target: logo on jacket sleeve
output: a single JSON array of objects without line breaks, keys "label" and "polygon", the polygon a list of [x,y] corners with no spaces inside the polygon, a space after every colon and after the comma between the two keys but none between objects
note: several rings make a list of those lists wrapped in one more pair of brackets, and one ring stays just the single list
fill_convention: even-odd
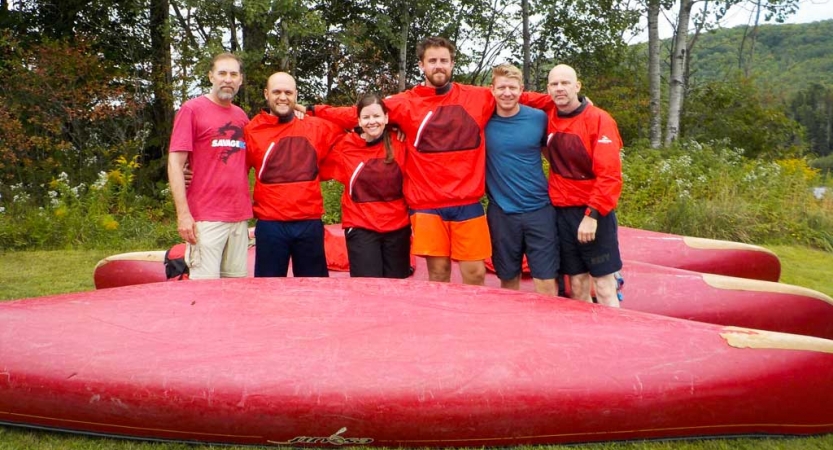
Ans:
[{"label": "logo on jacket sleeve", "polygon": [[609,144],[613,142],[612,140],[605,135],[601,135],[603,136],[598,140],[598,143],[607,144]]}]

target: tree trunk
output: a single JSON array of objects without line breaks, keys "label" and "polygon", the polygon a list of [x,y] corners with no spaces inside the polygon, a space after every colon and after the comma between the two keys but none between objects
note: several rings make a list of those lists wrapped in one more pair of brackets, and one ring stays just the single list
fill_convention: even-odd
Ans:
[{"label": "tree trunk", "polygon": [[169,17],[169,0],[151,0],[150,9],[150,31],[152,55],[152,87],[154,98],[151,108],[152,120],[152,133],[153,139],[147,147],[146,158],[151,161],[163,158],[169,143],[173,119],[173,98],[171,48],[171,43]]},{"label": "tree trunk", "polygon": [[531,86],[530,81],[530,68],[531,64],[530,49],[529,11],[529,0],[522,0],[521,4],[522,6],[522,15],[523,27],[522,34],[523,44],[522,48],[523,58],[523,80],[524,86]]},{"label": "tree trunk", "polygon": [[238,52],[241,50],[241,46],[238,40],[238,35],[236,15],[237,15],[236,9],[233,5],[229,5],[227,13],[228,15],[229,30],[230,42],[230,52]]},{"label": "tree trunk", "polygon": [[659,148],[662,143],[661,87],[660,64],[660,40],[658,30],[658,23],[660,8],[660,0],[649,0],[648,6],[649,68],[650,112],[650,142],[651,148]]},{"label": "tree trunk", "polygon": [[823,107],[824,112],[823,117],[825,121],[824,124],[824,138],[823,147],[824,153],[820,153],[820,156],[825,156],[833,153],[833,90],[828,90],[824,98]]},{"label": "tree trunk", "polygon": [[756,3],[756,14],[752,32],[751,35],[751,41],[750,48],[749,57],[744,67],[744,73],[747,78],[749,76],[749,72],[752,66],[757,38],[761,12],[762,8],[762,0],[758,0]]},{"label": "tree trunk", "polygon": [[251,23],[241,17],[240,26],[242,33],[242,47],[246,55],[256,55],[260,57],[259,61],[249,60],[244,69],[245,76],[244,82],[239,91],[241,107],[251,115],[256,114],[264,105],[264,99],[262,93],[268,77],[268,64],[265,60],[267,40],[267,33],[257,21]]},{"label": "tree trunk", "polygon": [[668,120],[666,129],[665,144],[669,145],[679,137],[680,118],[684,102],[684,89],[685,85],[684,72],[687,55],[687,37],[690,15],[694,0],[681,0],[674,41],[674,46],[671,64],[671,72],[669,84],[669,99]]},{"label": "tree trunk", "polygon": [[683,99],[688,91],[689,93],[689,87],[691,63],[691,54],[693,56],[694,48],[702,32],[706,25],[709,12],[710,1],[706,0],[700,14],[700,21],[695,20],[695,28],[689,40],[687,37],[687,49],[685,54],[683,76],[684,85],[683,86]]},{"label": "tree trunk", "polygon": [[398,76],[398,92],[402,92],[406,90],[407,86],[407,65],[408,43],[408,36],[410,19],[409,10],[407,5],[403,5],[402,10],[402,24],[400,32],[399,47]]}]

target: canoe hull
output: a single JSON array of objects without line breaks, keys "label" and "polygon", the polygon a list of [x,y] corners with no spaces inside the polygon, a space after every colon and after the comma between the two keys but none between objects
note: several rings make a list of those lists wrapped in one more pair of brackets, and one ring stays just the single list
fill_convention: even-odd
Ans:
[{"label": "canoe hull", "polygon": [[147,251],[118,254],[107,257],[98,262],[93,273],[95,288],[100,289],[167,281],[164,264],[165,251]]},{"label": "canoe hull", "polygon": [[759,246],[727,241],[689,237],[626,227],[619,227],[619,241],[621,258],[698,272],[775,282],[779,281],[781,270],[780,259],[772,252]]},{"label": "canoe hull", "polygon": [[[787,284],[706,274],[634,261],[626,260],[622,272],[625,282],[623,308],[672,317],[724,325],[730,325],[833,339],[833,299],[820,292]],[[116,255],[99,263],[94,275],[96,287],[101,288],[164,281],[163,251],[140,253],[141,259],[131,259],[128,255]],[[427,264],[423,257],[415,257],[414,273],[411,279],[428,280]],[[534,284],[530,278],[524,276],[521,281],[521,290],[534,293]],[[500,280],[492,273],[487,273],[486,286],[500,287]],[[454,262],[452,269],[452,283],[462,284],[461,273]],[[349,277],[346,271],[330,270],[330,278]],[[249,275],[253,275],[254,247],[249,249]]]},{"label": "canoe hull", "polygon": [[757,434],[811,434],[833,432],[833,394],[829,382],[833,373],[833,341],[720,327],[505,290],[414,281],[345,279],[245,279],[156,284],[0,303],[0,422],[140,438],[247,444],[287,443],[316,445],[453,446],[512,445]]}]

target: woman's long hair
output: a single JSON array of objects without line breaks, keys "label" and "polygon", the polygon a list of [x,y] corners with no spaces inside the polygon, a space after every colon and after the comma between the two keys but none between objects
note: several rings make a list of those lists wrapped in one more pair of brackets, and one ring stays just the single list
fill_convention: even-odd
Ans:
[{"label": "woman's long hair", "polygon": [[[383,113],[387,114],[388,110],[384,103],[383,99],[379,94],[373,93],[366,93],[359,98],[356,104],[356,108],[358,116],[361,117],[361,111],[366,107],[372,105],[377,104],[382,108]],[[389,164],[393,162],[394,156],[389,133],[386,126],[383,132],[383,137],[386,155],[385,163]]]}]

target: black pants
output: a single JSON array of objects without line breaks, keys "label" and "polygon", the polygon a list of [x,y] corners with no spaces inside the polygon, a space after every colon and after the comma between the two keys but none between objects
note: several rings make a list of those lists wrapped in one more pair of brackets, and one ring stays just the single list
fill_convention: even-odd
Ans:
[{"label": "black pants", "polygon": [[383,233],[360,228],[350,228],[345,231],[351,277],[402,278],[406,278],[411,275],[410,253],[411,227],[410,225],[395,231]]}]

